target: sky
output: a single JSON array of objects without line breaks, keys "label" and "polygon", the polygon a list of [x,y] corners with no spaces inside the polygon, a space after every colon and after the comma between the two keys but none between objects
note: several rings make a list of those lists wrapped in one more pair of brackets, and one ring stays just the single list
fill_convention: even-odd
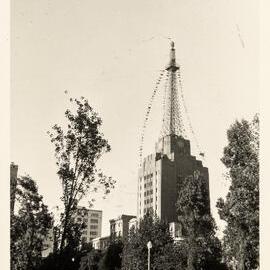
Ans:
[{"label": "sky", "polygon": [[[65,125],[64,112],[69,105],[68,97],[86,97],[103,120],[102,131],[112,147],[111,152],[106,154],[98,165],[107,175],[111,175],[117,182],[116,187],[105,200],[100,196],[96,196],[95,209],[103,210],[103,226],[102,235],[109,235],[109,219],[114,218],[121,214],[136,214],[136,195],[140,137],[146,109],[161,69],[165,67],[169,60],[170,38],[174,39],[177,62],[182,66],[183,88],[185,98],[193,128],[200,145],[206,156],[205,164],[209,169],[210,192],[212,212],[218,224],[222,228],[215,206],[217,198],[226,196],[229,182],[224,178],[225,169],[220,160],[223,149],[227,142],[226,131],[235,120],[243,118],[250,120],[259,109],[259,7],[258,1],[218,1],[172,0],[138,1],[42,0],[11,0],[11,160],[19,165],[19,175],[29,174],[38,183],[39,191],[50,208],[60,205],[61,187],[56,171],[53,147],[46,132],[56,123]],[[161,127],[162,88],[154,103],[146,132],[143,152],[144,156],[152,152]],[[191,140],[193,153],[195,154],[194,144]],[[68,96],[63,93],[68,90]]]}]

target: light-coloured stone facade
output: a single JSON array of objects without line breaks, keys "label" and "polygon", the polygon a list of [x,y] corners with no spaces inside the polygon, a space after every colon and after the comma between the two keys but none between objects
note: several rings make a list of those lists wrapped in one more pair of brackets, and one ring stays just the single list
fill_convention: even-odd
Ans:
[{"label": "light-coloured stone facade", "polygon": [[129,226],[129,230],[133,229],[131,228],[137,229],[138,225],[137,218],[134,218],[130,219],[130,220],[128,224]]},{"label": "light-coloured stone facade", "polygon": [[105,236],[107,237],[99,237],[92,240],[92,244],[94,249],[98,250],[102,250],[102,251],[108,248],[110,244],[110,236]]},{"label": "light-coloured stone facade", "polygon": [[110,220],[110,232],[111,238],[112,240],[116,240],[118,238],[122,238],[120,239],[125,240],[128,238],[129,230],[129,221],[137,217],[130,215],[122,215],[118,217],[118,218]]},{"label": "light-coloured stone facade", "polygon": [[84,221],[87,226],[82,232],[82,241],[89,243],[90,242],[95,238],[101,237],[102,221],[102,211],[100,210],[88,209],[84,207],[78,207],[76,218],[78,222]]},{"label": "light-coloured stone facade", "polygon": [[169,224],[169,229],[171,237],[173,238],[175,242],[176,242],[180,241],[184,239],[183,237],[182,228],[181,224],[177,222],[172,222],[170,223]]}]

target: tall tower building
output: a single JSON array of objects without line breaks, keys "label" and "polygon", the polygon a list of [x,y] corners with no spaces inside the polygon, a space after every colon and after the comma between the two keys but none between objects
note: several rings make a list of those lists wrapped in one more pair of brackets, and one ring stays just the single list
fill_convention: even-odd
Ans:
[{"label": "tall tower building", "polygon": [[195,171],[199,171],[206,186],[208,191],[208,200],[210,206],[209,193],[209,182],[208,169],[204,167],[201,161],[196,159],[196,157],[191,155],[190,142],[185,136],[185,130],[180,108],[180,104],[178,98],[178,86],[177,79],[179,75],[179,67],[176,62],[174,43],[171,42],[170,61],[166,69],[166,74],[168,81],[168,85],[165,93],[165,104],[161,135],[155,146],[155,152],[144,158],[139,171],[138,181],[137,216],[140,220],[150,210],[161,219],[171,222],[177,221],[176,210],[176,204],[179,188],[181,188],[181,182],[188,176],[193,175]]}]

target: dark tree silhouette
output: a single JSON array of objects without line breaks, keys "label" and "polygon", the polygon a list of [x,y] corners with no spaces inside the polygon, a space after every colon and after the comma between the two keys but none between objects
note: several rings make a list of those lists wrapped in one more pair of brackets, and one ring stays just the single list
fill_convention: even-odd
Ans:
[{"label": "dark tree silhouette", "polygon": [[257,269],[259,265],[259,117],[256,115],[251,123],[245,120],[235,122],[227,132],[228,144],[224,149],[222,161],[228,170],[228,178],[231,183],[228,193],[225,200],[220,198],[217,203],[220,216],[227,224],[224,234],[224,252],[226,260],[229,265],[234,265],[238,270]]},{"label": "dark tree silhouette", "polygon": [[74,112],[68,109],[66,110],[65,115],[67,119],[67,126],[63,128],[58,125],[53,125],[52,132],[48,132],[55,149],[56,162],[58,169],[57,173],[61,181],[63,192],[61,199],[64,204],[64,212],[62,218],[60,246],[61,253],[67,244],[67,237],[72,229],[72,219],[77,208],[78,204],[85,195],[92,191],[97,191],[98,187],[104,188],[105,194],[109,193],[110,189],[114,187],[114,180],[110,177],[106,177],[101,171],[97,169],[96,164],[104,153],[110,151],[110,147],[100,130],[102,120],[93,109],[83,96],[80,100],[76,99],[70,99],[71,104],[75,106]]},{"label": "dark tree silhouette", "polygon": [[53,220],[52,216],[49,212],[47,207],[43,202],[43,197],[39,194],[37,185],[33,179],[29,176],[25,176],[17,179],[17,182],[15,194],[15,202],[18,209],[11,217],[11,269],[16,270],[28,270],[35,269],[40,264],[42,252],[46,248],[44,245],[44,241],[47,236],[50,229],[52,228]]}]

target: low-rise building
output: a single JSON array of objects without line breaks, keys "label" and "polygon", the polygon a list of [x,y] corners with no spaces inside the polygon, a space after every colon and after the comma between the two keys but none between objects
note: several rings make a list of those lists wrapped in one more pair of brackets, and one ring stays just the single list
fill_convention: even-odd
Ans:
[{"label": "low-rise building", "polygon": [[130,220],[128,224],[129,224],[129,231],[132,229],[137,229],[138,225],[137,218],[134,218],[130,219]]},{"label": "low-rise building", "polygon": [[136,216],[128,215],[120,215],[118,218],[110,220],[110,233],[112,241],[116,240],[117,238],[121,238],[122,240],[126,240],[128,236],[129,232],[129,221],[132,219],[136,218]]},{"label": "low-rise building", "polygon": [[182,227],[180,223],[176,222],[172,222],[170,223],[169,224],[169,229],[171,237],[173,238],[175,242],[183,240],[183,238]]},{"label": "low-rise building", "polygon": [[110,240],[111,240],[110,236],[106,236],[104,237],[99,237],[92,240],[92,244],[94,249],[103,251],[104,250],[110,245]]}]

